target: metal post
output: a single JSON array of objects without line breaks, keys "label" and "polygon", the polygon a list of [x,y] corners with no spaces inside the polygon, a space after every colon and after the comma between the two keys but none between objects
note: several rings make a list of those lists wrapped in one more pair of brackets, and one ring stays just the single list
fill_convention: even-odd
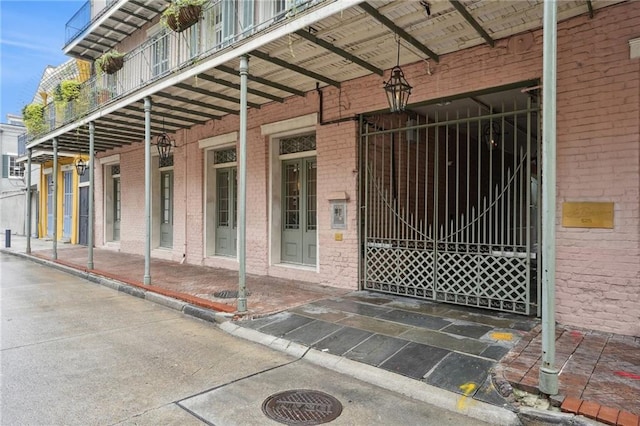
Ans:
[{"label": "metal post", "polygon": [[94,268],[93,250],[94,246],[94,176],[95,154],[94,150],[95,140],[95,122],[89,122],[89,152],[90,156],[89,165],[89,180],[88,221],[88,233],[87,237],[88,249],[88,255],[87,268],[91,270]]},{"label": "metal post", "polygon": [[31,173],[32,151],[31,147],[28,151],[27,170],[26,168],[27,178],[27,191],[26,196],[27,210],[26,221],[27,219],[26,230],[26,253],[29,254],[31,253],[31,218],[32,214],[31,205]]},{"label": "metal post", "polygon": [[151,245],[151,127],[151,97],[145,97],[144,100],[145,126],[145,224],[146,228],[145,233],[145,265],[143,282],[147,285],[151,283],[150,267]]},{"label": "metal post", "polygon": [[52,248],[53,252],[53,259],[56,260],[57,258],[57,224],[58,220],[57,215],[57,206],[58,202],[57,198],[58,190],[58,143],[56,138],[53,138],[53,145],[53,188],[52,203],[53,213],[53,244]]},{"label": "metal post", "polygon": [[558,371],[555,367],[555,263],[556,259],[555,240],[556,194],[556,83],[557,51],[556,47],[557,39],[557,5],[556,0],[544,0],[543,37],[543,104],[542,183],[541,187],[542,197],[542,290],[542,363],[539,374],[540,392],[550,395],[558,394]]},{"label": "metal post", "polygon": [[239,174],[238,178],[239,182],[238,195],[238,246],[239,272],[239,287],[237,305],[237,312],[247,312],[246,287],[246,163],[247,165],[246,156],[247,149],[246,144],[247,122],[247,86],[248,64],[248,56],[244,55],[240,57],[240,64],[239,68],[241,89],[240,94],[240,108],[239,141],[240,148],[239,159]]}]

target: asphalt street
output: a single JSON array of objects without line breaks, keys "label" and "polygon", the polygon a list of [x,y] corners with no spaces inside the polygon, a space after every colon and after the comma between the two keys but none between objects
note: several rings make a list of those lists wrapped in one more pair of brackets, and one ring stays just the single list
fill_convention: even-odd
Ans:
[{"label": "asphalt street", "polygon": [[11,255],[0,253],[1,315],[1,400],[0,425],[111,425],[115,424],[158,425],[259,425],[280,424],[268,418],[262,411],[263,402],[272,394],[294,389],[318,391],[336,398],[343,408],[333,425],[480,425],[485,423],[395,393],[260,345],[226,334],[214,324],[196,319],[166,307],[93,283],[58,270]]}]

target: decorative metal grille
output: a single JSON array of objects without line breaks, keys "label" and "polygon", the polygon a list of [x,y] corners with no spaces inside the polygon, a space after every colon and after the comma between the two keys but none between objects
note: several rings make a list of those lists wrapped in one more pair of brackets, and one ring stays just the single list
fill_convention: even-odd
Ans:
[{"label": "decorative metal grille", "polygon": [[316,134],[309,134],[311,135],[306,135],[280,139],[280,155],[297,153],[302,152],[308,151],[312,151],[316,149]]},{"label": "decorative metal grille", "polygon": [[[537,111],[526,98],[498,108],[503,113],[491,115],[484,109],[457,111],[454,118],[429,112],[411,121],[412,138],[405,128],[406,118],[398,114],[363,118],[361,140],[361,168],[364,172],[361,182],[364,254],[362,262],[364,288],[381,292],[529,315],[538,300],[535,290],[537,247],[537,194],[530,189],[538,176],[532,175],[531,160],[538,151]],[[490,135],[493,143],[487,144],[486,123],[495,123],[496,134]]]},{"label": "decorative metal grille", "polygon": [[235,162],[237,161],[236,148],[227,148],[229,149],[218,150],[214,152],[214,164],[222,164]]},{"label": "decorative metal grille", "polygon": [[120,175],[120,165],[114,165],[112,166],[111,167],[111,176]]},{"label": "decorative metal grille", "polygon": [[161,168],[166,167],[170,167],[174,165],[174,159],[173,155],[169,155],[168,157],[164,158],[160,157],[159,162],[159,167]]}]

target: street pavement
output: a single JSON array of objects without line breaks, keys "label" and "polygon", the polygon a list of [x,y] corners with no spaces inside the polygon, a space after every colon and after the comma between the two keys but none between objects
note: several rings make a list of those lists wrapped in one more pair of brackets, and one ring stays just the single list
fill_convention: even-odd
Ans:
[{"label": "street pavement", "polygon": [[91,424],[182,425],[210,424],[221,425],[257,425],[280,424],[264,416],[262,402],[272,394],[293,389],[305,389],[323,392],[336,398],[343,406],[333,425],[477,425],[488,424],[452,411],[442,409],[320,366],[300,357],[237,338],[220,330],[213,323],[202,321],[148,300],[143,300],[55,269],[16,256],[0,253],[1,315],[1,396],[0,425],[87,425]]}]

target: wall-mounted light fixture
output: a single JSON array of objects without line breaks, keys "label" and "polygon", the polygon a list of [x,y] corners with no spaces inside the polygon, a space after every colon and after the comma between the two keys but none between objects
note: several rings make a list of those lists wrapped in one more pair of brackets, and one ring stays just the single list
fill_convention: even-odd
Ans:
[{"label": "wall-mounted light fixture", "polygon": [[412,87],[411,87],[405,78],[402,70],[399,65],[400,47],[400,40],[398,37],[397,65],[391,69],[391,78],[386,82],[384,82],[384,89],[387,97],[391,112],[395,112],[404,111],[407,105],[409,96],[410,96]]}]

